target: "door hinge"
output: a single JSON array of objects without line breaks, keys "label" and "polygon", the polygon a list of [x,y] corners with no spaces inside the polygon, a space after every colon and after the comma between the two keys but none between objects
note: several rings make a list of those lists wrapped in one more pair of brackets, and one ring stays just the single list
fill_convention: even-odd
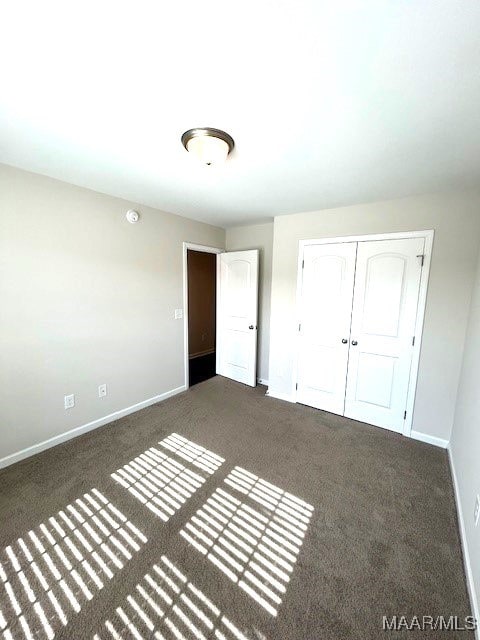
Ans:
[{"label": "door hinge", "polygon": [[413,336],[412,341],[412,346],[416,345],[415,344],[415,336]]},{"label": "door hinge", "polygon": [[406,419],[407,415],[407,411],[404,411],[404,421]]},{"label": "door hinge", "polygon": [[296,383],[296,390],[298,390],[298,383]]},{"label": "door hinge", "polygon": [[421,259],[421,267],[425,266],[424,265],[425,258],[425,254],[420,254],[416,256],[416,257]]},{"label": "door hinge", "polygon": [[302,259],[302,270],[304,267],[304,259]]},{"label": "door hinge", "polygon": [[301,323],[299,323],[298,328],[299,333],[301,330]]}]

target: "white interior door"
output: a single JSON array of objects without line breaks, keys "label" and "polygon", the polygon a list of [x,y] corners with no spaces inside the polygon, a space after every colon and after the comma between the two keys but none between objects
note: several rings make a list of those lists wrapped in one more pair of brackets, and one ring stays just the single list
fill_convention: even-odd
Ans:
[{"label": "white interior door", "polygon": [[350,333],[351,314],[357,242],[334,244],[310,245],[305,247],[304,254],[301,301],[300,307],[299,350],[297,385],[297,401],[324,410],[343,415],[344,408]]},{"label": "white interior door", "polygon": [[345,405],[345,416],[399,432],[403,429],[413,348],[413,343],[418,303],[422,261],[418,256],[424,253],[425,238],[359,242],[357,256]]},{"label": "white interior door", "polygon": [[217,326],[216,373],[251,386],[256,386],[257,334],[258,278],[258,250],[221,253],[217,257]]}]

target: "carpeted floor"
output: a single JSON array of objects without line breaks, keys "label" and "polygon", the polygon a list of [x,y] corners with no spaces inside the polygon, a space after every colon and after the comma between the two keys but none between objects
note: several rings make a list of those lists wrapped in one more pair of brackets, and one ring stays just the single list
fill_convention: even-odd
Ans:
[{"label": "carpeted floor", "polygon": [[0,472],[0,638],[114,639],[119,638],[225,638],[229,640],[300,640],[473,637],[469,632],[383,632],[382,616],[468,616],[469,611],[451,481],[445,451],[380,429],[264,396],[265,388],[251,389],[217,376],[175,397],[54,448]]}]

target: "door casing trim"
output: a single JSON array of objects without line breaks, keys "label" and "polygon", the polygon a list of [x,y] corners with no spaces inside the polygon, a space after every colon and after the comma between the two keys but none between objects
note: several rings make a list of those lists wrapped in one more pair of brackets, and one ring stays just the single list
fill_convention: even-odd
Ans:
[{"label": "door casing trim", "polygon": [[[411,437],[414,414],[414,409],[424,322],[434,236],[434,229],[416,231],[332,237],[317,239],[299,240],[297,272],[295,327],[297,327],[301,321],[300,315],[303,277],[302,268],[305,247],[313,245],[376,241],[383,240],[425,238],[424,260],[420,283],[415,330],[415,343],[413,348],[406,404],[406,410],[407,414],[402,432],[404,436]],[[294,368],[291,395],[291,400],[297,403],[297,395],[296,388],[298,380],[299,334],[296,330]]]}]

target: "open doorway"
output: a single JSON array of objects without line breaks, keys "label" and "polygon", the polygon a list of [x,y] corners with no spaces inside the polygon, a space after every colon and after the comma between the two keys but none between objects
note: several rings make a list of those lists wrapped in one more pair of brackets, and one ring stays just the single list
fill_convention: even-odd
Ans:
[{"label": "open doorway", "polygon": [[222,249],[183,242],[184,288],[184,336],[185,388],[211,378],[217,374],[251,386],[256,386],[258,299],[258,250],[249,250],[226,252]]},{"label": "open doorway", "polygon": [[208,251],[187,248],[187,269],[188,321],[187,325],[188,337],[188,384],[191,386],[208,379],[216,375],[216,271],[216,254]]}]

